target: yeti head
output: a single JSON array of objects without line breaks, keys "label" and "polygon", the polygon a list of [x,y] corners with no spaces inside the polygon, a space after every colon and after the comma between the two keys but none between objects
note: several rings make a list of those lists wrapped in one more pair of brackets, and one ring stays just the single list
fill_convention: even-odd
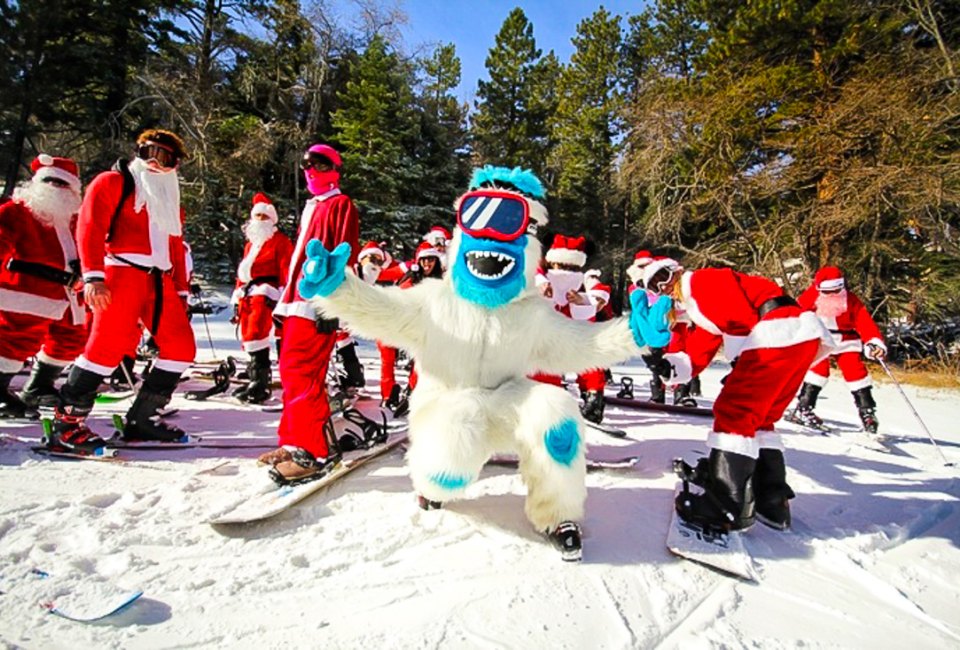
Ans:
[{"label": "yeti head", "polygon": [[533,286],[536,267],[541,255],[541,247],[535,236],[538,228],[547,224],[547,211],[541,202],[545,194],[542,184],[532,172],[518,168],[486,166],[474,171],[469,190],[456,201],[457,223],[449,253],[451,283],[459,297],[492,310],[520,297],[526,288]]}]

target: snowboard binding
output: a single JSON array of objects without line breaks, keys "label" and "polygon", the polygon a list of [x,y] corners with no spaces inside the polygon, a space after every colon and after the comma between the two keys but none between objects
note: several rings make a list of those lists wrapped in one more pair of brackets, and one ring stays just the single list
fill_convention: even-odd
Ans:
[{"label": "snowboard binding", "polygon": [[343,452],[361,449],[367,449],[386,442],[388,438],[387,422],[386,415],[381,413],[382,422],[378,422],[369,418],[359,411],[352,408],[347,408],[342,413],[342,417],[349,423],[359,427],[359,431],[348,428],[346,432],[338,438],[337,444]]},{"label": "snowboard binding", "polygon": [[237,370],[236,362],[233,357],[228,356],[226,360],[222,361],[212,372],[210,376],[214,383],[212,387],[201,390],[187,391],[185,397],[190,400],[199,401],[203,401],[214,395],[226,393],[229,389],[231,380],[236,374]]},{"label": "snowboard binding", "polygon": [[632,377],[621,377],[621,387],[617,395],[618,398],[629,399],[635,399],[634,394],[634,381]]}]

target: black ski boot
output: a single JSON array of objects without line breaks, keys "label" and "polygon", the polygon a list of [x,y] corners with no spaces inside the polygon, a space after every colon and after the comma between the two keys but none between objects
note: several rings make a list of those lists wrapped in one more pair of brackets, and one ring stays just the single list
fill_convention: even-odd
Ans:
[{"label": "black ski boot", "polygon": [[392,409],[392,411],[394,418],[399,418],[409,414],[409,399],[411,392],[409,385],[400,392],[399,398],[396,404]]},{"label": "black ski boot", "polygon": [[35,410],[42,406],[47,407],[55,407],[59,401],[59,393],[53,384],[62,372],[63,367],[36,360],[30,375],[20,393],[20,398],[28,407]]},{"label": "black ski boot", "polygon": [[700,375],[693,377],[689,383],[690,389],[690,395],[694,397],[701,397],[702,393]]},{"label": "black ski boot", "polygon": [[761,523],[778,530],[786,530],[790,528],[791,522],[789,500],[796,496],[794,492],[786,482],[786,471],[783,453],[779,449],[761,448],[753,477],[753,484],[756,501],[756,517]]},{"label": "black ski boot", "polygon": [[186,440],[187,436],[181,429],[166,424],[157,413],[168,404],[180,378],[180,373],[173,372],[152,368],[143,383],[131,407],[127,413],[121,437],[126,441],[180,442]]},{"label": "black ski boot", "polygon": [[852,392],[864,430],[869,433],[877,433],[879,423],[875,413],[876,403],[872,396],[872,387],[867,386]]},{"label": "black ski boot", "polygon": [[546,533],[551,542],[561,551],[561,556],[564,561],[573,562],[579,562],[582,558],[582,537],[580,528],[577,523],[570,521],[563,521],[555,529]]},{"label": "black ski boot", "polygon": [[365,386],[365,380],[363,368],[357,356],[355,342],[344,346],[337,351],[343,365],[343,368],[346,373],[346,377],[342,382],[342,388],[361,388]]},{"label": "black ski boot", "polygon": [[98,389],[103,379],[102,376],[74,365],[67,380],[61,388],[59,401],[54,410],[54,418],[50,432],[44,435],[43,443],[49,450],[89,455],[102,455],[106,448],[106,441],[92,432],[85,424],[86,418],[92,410]]},{"label": "black ski boot", "polygon": [[251,359],[247,367],[249,383],[234,392],[234,396],[242,401],[255,404],[263,403],[272,396],[271,386],[272,378],[272,371],[269,354],[269,347],[251,353]]},{"label": "black ski boot", "polygon": [[793,412],[787,417],[787,420],[811,428],[824,431],[825,427],[823,421],[814,411],[819,393],[821,392],[821,387],[805,382],[802,386],[797,399],[797,405]]},{"label": "black ski boot", "polygon": [[649,401],[660,404],[664,404],[666,396],[665,386],[657,371],[664,354],[666,348],[650,348],[650,354],[640,356],[647,367],[654,374],[649,384],[651,395]]},{"label": "black ski boot", "polygon": [[691,397],[691,382],[690,382],[676,386],[673,390],[673,404],[686,407],[697,407],[698,405],[695,399]]},{"label": "black ski boot", "polygon": [[750,457],[723,450],[712,449],[708,458],[702,460],[692,472],[684,475],[675,464],[681,478],[702,488],[704,493],[698,494],[685,490],[676,496],[675,505],[678,515],[686,521],[708,529],[732,531],[748,529],[754,522],[754,496],[752,480],[757,461]]},{"label": "black ski boot", "polygon": [[587,391],[584,397],[584,401],[580,408],[582,414],[585,419],[596,424],[600,424],[603,418],[605,405],[604,397],[602,391]]},{"label": "black ski boot", "polygon": [[385,407],[393,411],[399,402],[402,389],[399,384],[394,384],[387,398],[382,402],[381,406]]},{"label": "black ski boot", "polygon": [[0,419],[18,419],[25,418],[36,419],[38,416],[35,409],[31,409],[24,401],[10,390],[9,386],[16,373],[0,373]]}]

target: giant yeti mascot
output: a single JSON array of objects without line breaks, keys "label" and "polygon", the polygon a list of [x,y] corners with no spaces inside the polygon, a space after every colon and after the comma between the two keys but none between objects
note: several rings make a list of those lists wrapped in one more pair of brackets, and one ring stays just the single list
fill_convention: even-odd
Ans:
[{"label": "giant yeti mascot", "polygon": [[350,247],[343,243],[330,253],[316,240],[309,242],[300,290],[326,317],[339,317],[352,332],[410,351],[416,360],[419,379],[410,399],[410,473],[422,507],[429,508],[463,496],[466,487],[475,480],[487,460],[496,452],[515,452],[528,493],[525,510],[531,523],[560,546],[566,560],[580,559],[580,530],[575,522],[582,519],[586,495],[583,421],[574,396],[557,387],[533,381],[527,377],[536,370],[559,375],[611,365],[645,352],[646,345],[665,345],[668,338],[664,315],[651,313],[645,300],[636,304],[630,320],[618,319],[604,323],[580,322],[563,317],[535,290],[535,273],[542,253],[535,231],[547,223],[543,186],[530,171],[487,166],[474,172],[469,191],[456,201],[457,225],[449,252],[449,272],[441,279],[428,279],[408,290],[370,286],[345,269]]}]

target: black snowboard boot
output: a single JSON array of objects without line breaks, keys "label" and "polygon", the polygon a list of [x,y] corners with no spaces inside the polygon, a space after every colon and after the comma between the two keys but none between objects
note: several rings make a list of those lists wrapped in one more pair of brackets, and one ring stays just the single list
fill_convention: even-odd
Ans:
[{"label": "black snowboard boot", "polygon": [[34,365],[31,374],[20,393],[20,397],[27,406],[35,410],[41,406],[48,407],[55,407],[59,400],[59,393],[53,384],[62,372],[63,367],[37,360]]},{"label": "black snowboard boot", "polygon": [[584,401],[580,408],[582,414],[585,419],[596,424],[600,424],[603,418],[605,405],[604,397],[602,391],[587,391],[584,398]]},{"label": "black snowboard boot", "polygon": [[85,421],[92,409],[96,398],[97,390],[103,380],[102,376],[74,365],[66,382],[61,387],[59,401],[54,410],[54,419],[50,432],[44,436],[44,445],[52,450],[91,455],[102,454],[107,442],[95,434],[86,426]]},{"label": "black snowboard boot", "polygon": [[423,496],[418,494],[417,497],[419,508],[426,511],[433,510],[438,510],[442,508],[442,502],[430,500]]},{"label": "black snowboard boot", "polygon": [[756,502],[756,516],[761,523],[778,530],[788,530],[791,523],[789,500],[796,496],[794,492],[786,482],[786,471],[783,453],[779,449],[764,448],[760,450],[753,478],[753,484]]},{"label": "black snowboard boot", "polygon": [[247,367],[247,372],[249,383],[234,392],[234,396],[243,401],[256,404],[263,403],[271,397],[272,368],[270,363],[269,348],[265,348],[251,353],[251,359]]},{"label": "black snowboard boot", "polygon": [[702,395],[701,383],[699,375],[694,377],[693,377],[689,383],[690,387],[690,395],[694,397],[701,397]]},{"label": "black snowboard boot", "polygon": [[683,491],[676,497],[675,504],[678,515],[685,521],[708,528],[732,531],[747,529],[754,523],[754,496],[752,480],[757,461],[750,457],[723,450],[712,449],[708,458],[701,461],[695,472],[695,476],[687,479],[703,488],[703,494],[695,494],[689,491]]},{"label": "black snowboard boot", "polygon": [[816,405],[818,396],[821,391],[821,387],[805,382],[802,387],[797,399],[797,405],[794,411],[787,419],[796,423],[815,429],[820,429],[824,426],[821,418],[815,414],[814,410]]},{"label": "black snowboard boot", "polygon": [[876,433],[878,429],[878,421],[875,414],[876,404],[872,396],[872,387],[867,386],[852,392],[864,430],[870,433]]},{"label": "black snowboard boot", "polygon": [[16,373],[0,373],[0,419],[7,418],[7,419],[24,418],[31,417],[29,418],[34,419],[38,417],[35,409],[31,409],[24,401],[10,390],[9,386]]},{"label": "black snowboard boot", "polygon": [[561,556],[564,561],[575,562],[581,561],[582,557],[582,537],[580,528],[577,523],[569,521],[564,521],[558,525],[555,529],[546,533],[551,542],[561,551]]},{"label": "black snowboard boot", "polygon": [[126,415],[122,438],[128,441],[178,442],[186,439],[186,434],[180,429],[163,422],[158,412],[168,404],[179,381],[180,373],[172,372],[153,368],[146,377],[131,407]]},{"label": "black snowboard boot", "polygon": [[686,407],[695,407],[698,405],[695,399],[691,397],[691,382],[690,382],[676,386],[673,390],[673,404]]},{"label": "black snowboard boot", "polygon": [[399,398],[396,404],[392,409],[392,411],[394,418],[399,418],[409,414],[409,400],[411,392],[409,385],[400,392]]},{"label": "black snowboard boot", "polygon": [[657,369],[663,357],[665,350],[664,348],[651,348],[650,353],[646,355],[640,355],[646,366],[653,372],[653,376],[650,382],[650,401],[655,403],[664,404],[666,395],[664,383],[661,378],[657,373]]},{"label": "black snowboard boot", "polygon": [[342,388],[361,388],[365,386],[365,381],[363,368],[357,356],[355,342],[338,349],[337,353],[342,362],[346,377],[342,382]]}]

